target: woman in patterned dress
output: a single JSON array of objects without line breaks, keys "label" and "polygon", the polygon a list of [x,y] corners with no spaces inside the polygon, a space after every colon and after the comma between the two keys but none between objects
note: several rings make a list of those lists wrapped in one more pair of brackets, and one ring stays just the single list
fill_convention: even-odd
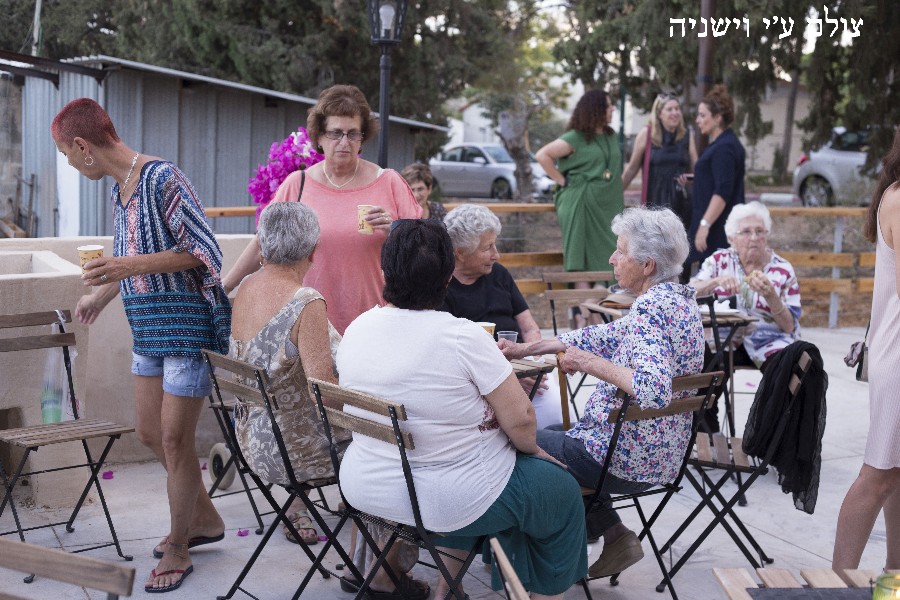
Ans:
[{"label": "woman in patterned dress", "polygon": [[[580,372],[591,374],[600,380],[585,407],[581,420],[569,431],[546,429],[537,431],[537,443],[551,455],[564,463],[583,487],[596,488],[614,427],[606,421],[611,411],[622,404],[615,396],[617,388],[628,392],[642,408],[662,408],[672,400],[672,378],[700,372],[703,365],[703,334],[699,309],[691,287],[676,283],[688,251],[688,241],[681,220],[668,209],[631,208],[612,219],[612,231],[618,236],[616,250],[609,259],[619,284],[638,296],[627,315],[609,324],[594,325],[534,343],[515,344],[499,341],[505,355],[511,358],[565,351],[560,367],[567,373]],[[617,453],[607,476],[606,490],[619,493],[637,492],[656,484],[671,482],[675,478],[690,437],[692,422],[690,413],[622,425]],[[638,562],[644,555],[637,535],[623,524],[615,511],[605,504],[587,516],[588,540],[602,535],[605,543],[599,559],[588,569],[591,577],[611,576]]]},{"label": "woman in patterned dress", "polygon": [[188,548],[224,539],[224,523],[204,491],[194,443],[196,425],[206,397],[212,388],[201,348],[226,353],[230,327],[231,309],[220,282],[221,253],[195,191],[187,178],[173,163],[132,150],[121,141],[107,112],[96,101],[82,97],[67,104],[54,119],[50,131],[59,151],[68,158],[69,164],[93,181],[111,176],[116,182],[112,189],[115,226],[113,254],[87,262],[82,280],[95,290],[79,300],[74,314],[82,323],[91,324],[110,301],[120,293],[134,340],[132,372],[135,376],[136,435],[152,450],[167,471],[167,489],[171,522],[169,533],[152,551],[160,561],[144,588],[149,594],[176,590],[193,570]]},{"label": "woman in patterned dress", "polygon": [[[768,209],[759,201],[734,206],[724,225],[730,248],[718,250],[705,260],[691,283],[698,295],[737,296],[738,309],[758,318],[757,322],[738,332],[733,339],[733,365],[754,366],[763,371],[773,355],[799,339],[801,310],[799,284],[792,265],[768,247],[767,240],[772,224]],[[719,431],[718,408],[715,402],[705,413],[705,426],[709,432]],[[707,348],[707,361],[712,357]]]}]

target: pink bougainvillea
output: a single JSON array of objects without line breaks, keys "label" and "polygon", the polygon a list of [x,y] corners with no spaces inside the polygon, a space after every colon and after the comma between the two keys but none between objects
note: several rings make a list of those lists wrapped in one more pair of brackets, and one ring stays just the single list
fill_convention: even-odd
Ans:
[{"label": "pink bougainvillea", "polygon": [[324,156],[318,153],[310,139],[305,128],[301,127],[280,142],[273,143],[270,149],[267,163],[258,166],[255,175],[249,180],[248,191],[257,206],[257,221],[262,210],[272,199],[278,188],[291,172],[301,169],[305,169],[323,160]]}]

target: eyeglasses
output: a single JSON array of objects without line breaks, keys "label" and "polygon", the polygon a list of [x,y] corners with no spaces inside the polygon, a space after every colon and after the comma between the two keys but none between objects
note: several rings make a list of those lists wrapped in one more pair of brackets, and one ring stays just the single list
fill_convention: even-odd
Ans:
[{"label": "eyeglasses", "polygon": [[345,136],[352,142],[358,142],[362,140],[364,136],[362,132],[354,130],[353,131],[345,132],[341,130],[326,130],[323,135],[330,140],[339,141]]},{"label": "eyeglasses", "polygon": [[737,232],[737,235],[743,238],[749,238],[755,235],[758,238],[767,237],[768,231],[764,229],[760,228],[758,229],[747,229]]},{"label": "eyeglasses", "polygon": [[660,93],[657,97],[658,100],[666,101],[671,100],[679,100],[678,96],[672,93]]}]

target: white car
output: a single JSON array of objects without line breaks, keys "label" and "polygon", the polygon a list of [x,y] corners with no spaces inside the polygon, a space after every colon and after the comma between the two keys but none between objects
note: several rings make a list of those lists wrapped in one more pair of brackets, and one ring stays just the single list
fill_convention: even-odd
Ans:
[{"label": "white car", "polygon": [[[515,172],[516,164],[502,144],[468,143],[448,147],[437,156],[428,162],[435,181],[435,187],[439,186],[444,196],[470,197],[486,197],[500,199],[512,199],[516,189]],[[532,159],[531,165],[536,197],[551,197],[555,183],[545,173],[542,167]]]},{"label": "white car", "polygon": [[835,127],[829,140],[822,147],[807,154],[802,154],[793,175],[793,193],[799,196],[804,206],[824,206],[847,205],[854,206],[868,204],[874,185],[873,177],[860,173],[860,168],[865,164],[869,133],[865,131],[848,131],[843,127]]}]

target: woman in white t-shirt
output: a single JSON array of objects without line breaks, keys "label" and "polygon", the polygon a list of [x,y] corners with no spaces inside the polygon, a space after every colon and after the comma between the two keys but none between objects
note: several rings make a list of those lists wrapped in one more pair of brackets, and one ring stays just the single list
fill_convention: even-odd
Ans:
[{"label": "woman in white t-shirt", "polygon": [[[478,535],[496,535],[513,561],[514,568],[533,598],[558,598],[587,572],[583,508],[578,483],[536,444],[534,410],[507,362],[490,336],[477,324],[439,311],[455,264],[451,241],[442,224],[423,220],[400,220],[381,249],[387,305],[363,313],[347,329],[336,358],[342,385],[404,404],[408,418],[403,428],[415,435],[416,447],[408,453],[423,523],[428,529],[447,534],[441,545],[453,554],[462,555]],[[363,437],[355,437],[346,451],[339,474],[342,490],[348,501],[361,510],[401,523],[415,524],[399,457],[394,447]],[[448,594],[447,582],[439,581],[434,598],[441,600]]]}]

